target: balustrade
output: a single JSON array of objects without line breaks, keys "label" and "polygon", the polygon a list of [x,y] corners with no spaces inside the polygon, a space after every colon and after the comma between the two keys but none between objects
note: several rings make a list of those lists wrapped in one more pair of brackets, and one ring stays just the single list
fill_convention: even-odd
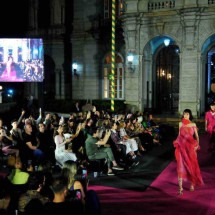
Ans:
[{"label": "balustrade", "polygon": [[210,5],[215,4],[215,0],[208,0],[208,5]]},{"label": "balustrade", "polygon": [[170,8],[168,9],[175,8],[175,0],[170,0],[172,1],[167,1],[153,2],[149,2],[148,5],[148,9],[149,11],[156,10],[165,9]]}]

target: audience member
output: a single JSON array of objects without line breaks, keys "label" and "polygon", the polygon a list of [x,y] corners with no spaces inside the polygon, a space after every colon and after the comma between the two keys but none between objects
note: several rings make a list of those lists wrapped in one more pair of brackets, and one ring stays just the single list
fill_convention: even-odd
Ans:
[{"label": "audience member", "polygon": [[68,187],[69,193],[74,194],[76,195],[71,195],[72,198],[77,198],[77,199],[82,201],[83,205],[85,204],[85,192],[87,189],[87,184],[83,184],[85,185],[85,189],[81,181],[77,179],[78,177],[77,173],[78,171],[78,167],[76,162],[69,160],[65,162],[62,168],[62,175],[67,178],[68,178]]},{"label": "audience member", "polygon": [[56,176],[58,177],[54,177],[53,180],[51,187],[53,191],[54,195],[54,198],[52,202],[47,202],[45,205],[45,210],[46,214],[64,214],[83,215],[84,213],[84,209],[82,204],[81,201],[66,201],[66,197],[68,192],[68,179],[62,176]]},{"label": "audience member", "polygon": [[63,125],[59,125],[58,129],[57,129],[55,137],[54,135],[54,140],[56,145],[55,154],[55,158],[57,162],[61,165],[63,165],[64,162],[68,160],[71,160],[76,161],[77,159],[76,155],[72,151],[71,149],[67,149],[66,146],[67,145],[71,142],[72,138],[71,137],[66,139],[64,136],[64,132],[63,134],[64,129]]},{"label": "audience member", "polygon": [[125,124],[126,124],[125,130],[128,136],[134,138],[138,144],[139,152],[141,152],[141,153],[146,151],[145,147],[144,149],[144,144],[141,140],[141,137],[140,136],[142,133],[143,132],[141,128],[141,131],[140,128],[141,124],[139,122],[134,124],[135,123],[132,123],[130,119],[126,119],[128,120],[125,120]]},{"label": "audience member", "polygon": [[[107,163],[108,168],[107,175],[114,175],[114,170],[124,170],[121,166],[130,168],[130,165],[137,165],[139,162],[135,153],[142,149],[136,140],[132,137],[139,138],[142,146],[142,141],[150,141],[146,138],[143,126],[140,129],[140,123],[135,121],[135,116],[133,115],[130,120],[129,133],[123,120],[126,115],[114,115],[112,121],[110,121],[110,115],[104,111],[98,112],[94,106],[92,111],[84,112],[83,114],[75,113],[71,113],[69,121],[71,129],[68,138],[65,134],[65,126],[66,118],[60,121],[58,116],[54,118],[52,114],[48,113],[43,119],[40,111],[38,120],[34,120],[33,116],[28,116],[24,119],[25,111],[22,112],[19,120],[14,120],[11,122],[12,128],[8,137],[15,146],[20,150],[15,163],[15,168],[13,168],[7,178],[12,185],[28,185],[27,192],[15,197],[19,197],[19,212],[28,215],[37,213],[43,215],[43,208],[46,214],[50,213],[54,214],[58,213],[67,214],[67,210],[74,214],[97,215],[101,214],[100,202],[96,193],[92,190],[88,190],[88,178],[83,178],[79,171],[85,167],[81,161],[90,161],[102,159]],[[12,197],[12,210],[17,208],[15,201],[18,203],[17,198]],[[26,168],[30,162],[39,167],[34,170],[32,164],[27,171]],[[21,129],[20,119],[24,120],[24,130]],[[121,122],[121,130],[118,129],[118,122]],[[9,190],[9,196],[13,191],[12,186]],[[5,129],[2,124],[0,121],[0,128]],[[32,126],[34,126],[36,132],[32,132]],[[56,159],[60,166],[55,165]],[[18,156],[22,157],[21,161]],[[56,133],[53,132],[55,128]],[[78,201],[71,201],[72,199]]]},{"label": "audience member", "polygon": [[24,128],[23,137],[23,145],[22,149],[23,151],[24,157],[22,158],[25,165],[27,164],[28,160],[32,160],[33,164],[34,165],[38,165],[39,161],[40,163],[44,156],[44,154],[39,148],[40,143],[39,142],[38,138],[37,138],[35,133],[32,132],[32,128],[31,124],[26,124]]},{"label": "audience member", "polygon": [[[117,170],[123,170],[123,168],[118,166],[118,165],[115,160],[113,153],[110,147],[104,147],[108,140],[110,136],[111,132],[110,130],[107,130],[105,135],[103,139],[100,139],[102,140],[97,139],[99,135],[99,129],[95,127],[91,129],[91,130],[88,137],[85,142],[86,153],[89,160],[102,159],[104,158],[107,159],[108,170],[107,174],[110,175],[114,175],[112,169]],[[112,166],[111,168],[111,164],[112,162]]]},{"label": "audience member", "polygon": [[93,190],[88,190],[88,181],[87,174],[78,174],[78,167],[76,162],[70,161],[66,161],[64,164],[62,171],[63,176],[67,177],[69,181],[68,186],[69,191],[70,195],[70,198],[81,200],[83,204],[85,210],[85,214],[88,215],[100,215],[101,213],[101,207],[99,199],[95,191]]},{"label": "audience member", "polygon": [[36,135],[38,139],[40,144],[39,143],[38,149],[40,149],[44,154],[44,159],[49,160],[51,160],[54,165],[55,160],[54,149],[55,149],[54,144],[54,140],[52,134],[49,130],[45,128],[45,125],[41,122],[40,124],[39,122],[39,127],[38,131]]},{"label": "audience member", "polygon": [[10,174],[7,176],[9,177],[7,177],[10,182],[15,185],[19,185],[26,184],[28,180],[29,174],[23,167],[22,161],[17,157],[16,159],[14,168],[12,169]]},{"label": "audience member", "polygon": [[136,137],[130,137],[127,133],[125,129],[126,127],[126,123],[124,121],[120,121],[119,126],[119,134],[122,139],[122,140],[126,142],[127,148],[130,148],[132,152],[133,151],[136,154],[138,154],[139,150],[139,147],[137,142],[135,138]]},{"label": "audience member", "polygon": [[5,179],[0,177],[0,214],[3,215],[9,215],[10,210],[9,206],[10,207],[11,198],[8,187],[5,181]]},{"label": "audience member", "polygon": [[114,144],[112,147],[113,149],[113,146],[115,150],[112,151],[119,151],[122,156],[123,161],[128,165],[138,165],[139,163],[139,161],[138,161],[134,151],[132,150],[128,141],[124,139],[121,138],[118,131],[117,130],[118,127],[116,122],[113,119],[110,123],[111,129],[111,139]]},{"label": "audience member", "polygon": [[[41,175],[41,172],[33,172],[29,175],[27,183],[27,191],[24,193],[20,195],[18,203],[18,210],[21,212],[27,212],[24,210],[28,209],[27,210],[32,213],[32,212],[28,210],[33,209],[34,209],[34,212],[38,214],[40,214],[44,211],[42,211],[42,206],[41,208],[40,203],[38,203],[38,207],[32,208],[33,204],[31,200],[37,199],[38,200],[44,205],[45,203],[49,201],[49,199],[48,198],[41,195],[40,192],[43,186],[44,181],[44,177],[42,173]],[[36,200],[34,204],[36,204],[37,201]],[[36,210],[38,211],[35,211]]]},{"label": "audience member", "polygon": [[15,146],[14,146],[12,137],[5,126],[3,126],[3,121],[4,120],[0,119],[0,147],[2,151],[5,155],[15,154],[16,158],[17,157],[19,156],[19,149],[15,148]]},{"label": "audience member", "polygon": [[13,143],[17,149],[19,149],[20,154],[21,152],[21,150],[23,142],[22,131],[18,126],[18,121],[15,119],[11,121],[12,129],[11,127],[10,133],[13,140]]}]

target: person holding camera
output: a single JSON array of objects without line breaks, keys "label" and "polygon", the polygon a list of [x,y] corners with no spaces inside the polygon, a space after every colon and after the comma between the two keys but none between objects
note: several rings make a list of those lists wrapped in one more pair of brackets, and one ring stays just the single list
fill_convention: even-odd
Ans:
[{"label": "person holding camera", "polygon": [[84,215],[84,209],[82,203],[79,201],[68,201],[66,200],[68,192],[68,178],[65,177],[61,175],[58,175],[54,177],[53,178],[51,185],[52,190],[54,195],[54,197],[52,201],[48,202],[44,205],[45,209],[45,214],[69,214],[80,215]]},{"label": "person holding camera", "polygon": [[92,215],[100,215],[101,213],[101,208],[100,201],[97,194],[94,190],[88,189],[89,178],[88,180],[87,175],[86,169],[82,169],[82,173],[80,174],[78,170],[79,170],[77,163],[73,161],[69,160],[65,162],[64,163],[62,170],[62,175],[67,178],[68,178],[68,193],[66,199],[68,201],[80,201],[82,202],[85,214]]},{"label": "person holding camera", "polygon": [[124,162],[130,166],[130,165],[135,166],[139,164],[139,162],[135,153],[131,147],[129,141],[125,139],[121,138],[121,137],[117,129],[118,128],[117,121],[116,123],[113,119],[110,123],[111,129],[111,146],[113,150],[116,154],[119,154],[119,158],[122,158],[123,162]]},{"label": "person holding camera", "polygon": [[73,137],[67,138],[65,138],[64,133],[64,127],[63,125],[59,125],[58,129],[56,130],[56,134],[54,136],[54,141],[56,146],[55,151],[55,158],[57,162],[61,165],[63,165],[64,162],[68,160],[71,160],[76,161],[77,159],[76,155],[68,145],[72,141]]},{"label": "person holding camera", "polygon": [[8,130],[7,129],[4,125],[3,127],[3,121],[4,120],[0,119],[0,147],[3,153],[3,154],[8,155],[16,154],[15,155],[17,158],[19,155],[19,150],[17,147],[16,149],[14,145],[13,144],[13,139],[10,133],[6,131]]},{"label": "person holding camera", "polygon": [[85,204],[85,193],[87,189],[87,184],[85,184],[85,187],[83,186],[82,181],[78,180],[77,177],[78,167],[77,163],[71,160],[67,160],[69,161],[65,161],[62,168],[62,175],[67,178],[68,178],[68,186],[69,194],[71,194],[67,197],[69,198],[71,197],[72,199],[81,200],[82,203]]},{"label": "person holding camera", "polygon": [[112,150],[110,147],[101,147],[105,145],[109,139],[111,132],[110,130],[106,130],[106,131],[105,135],[103,139],[98,139],[100,132],[98,128],[97,127],[93,127],[89,130],[89,134],[88,137],[85,142],[86,153],[89,160],[104,159],[106,159],[107,160],[108,170],[107,174],[110,176],[110,175],[114,175],[112,169],[117,170],[123,170],[123,168],[119,166],[118,165],[115,160]]}]

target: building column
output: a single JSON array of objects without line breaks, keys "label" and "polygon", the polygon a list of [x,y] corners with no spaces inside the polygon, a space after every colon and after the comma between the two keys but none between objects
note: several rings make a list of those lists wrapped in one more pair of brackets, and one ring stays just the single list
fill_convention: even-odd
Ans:
[{"label": "building column", "polygon": [[181,48],[180,61],[180,74],[179,95],[180,93],[179,102],[179,113],[181,114],[185,108],[191,109],[194,116],[198,115],[197,107],[199,106],[199,98],[198,89],[199,85],[198,78],[199,70],[198,72],[199,67],[198,62],[199,58],[198,51],[198,47],[196,46],[198,39],[198,31],[200,18],[199,9],[195,8],[191,10],[186,8],[180,12],[180,16],[183,32],[183,44]]},{"label": "building column", "polygon": [[198,81],[198,71],[197,73],[198,67],[197,56],[197,51],[193,50],[184,50],[181,54],[180,79],[180,83],[179,90],[180,88],[179,108],[179,112],[182,113],[184,109],[191,109],[194,116],[197,116],[197,108],[196,108],[198,104],[198,86],[199,88]]},{"label": "building column", "polygon": [[31,0],[29,4],[29,25],[30,29],[37,29],[38,25],[38,15],[37,17],[38,11],[38,0]]},{"label": "building column", "polygon": [[60,87],[61,91],[61,99],[65,99],[65,92],[66,94],[65,89],[65,71],[63,72],[61,71],[60,77],[61,83]]},{"label": "building column", "polygon": [[55,95],[55,99],[60,99],[61,97],[61,89],[60,91],[61,87],[61,77],[60,79],[61,75],[61,70],[60,69],[56,69],[55,72],[55,93],[56,91]]}]

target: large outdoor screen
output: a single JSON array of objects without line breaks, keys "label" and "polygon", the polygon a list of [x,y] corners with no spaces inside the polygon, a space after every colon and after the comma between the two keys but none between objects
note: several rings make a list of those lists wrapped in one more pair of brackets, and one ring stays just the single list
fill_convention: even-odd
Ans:
[{"label": "large outdoor screen", "polygon": [[42,82],[44,78],[44,57],[43,40],[40,38],[0,38],[0,82]]}]

